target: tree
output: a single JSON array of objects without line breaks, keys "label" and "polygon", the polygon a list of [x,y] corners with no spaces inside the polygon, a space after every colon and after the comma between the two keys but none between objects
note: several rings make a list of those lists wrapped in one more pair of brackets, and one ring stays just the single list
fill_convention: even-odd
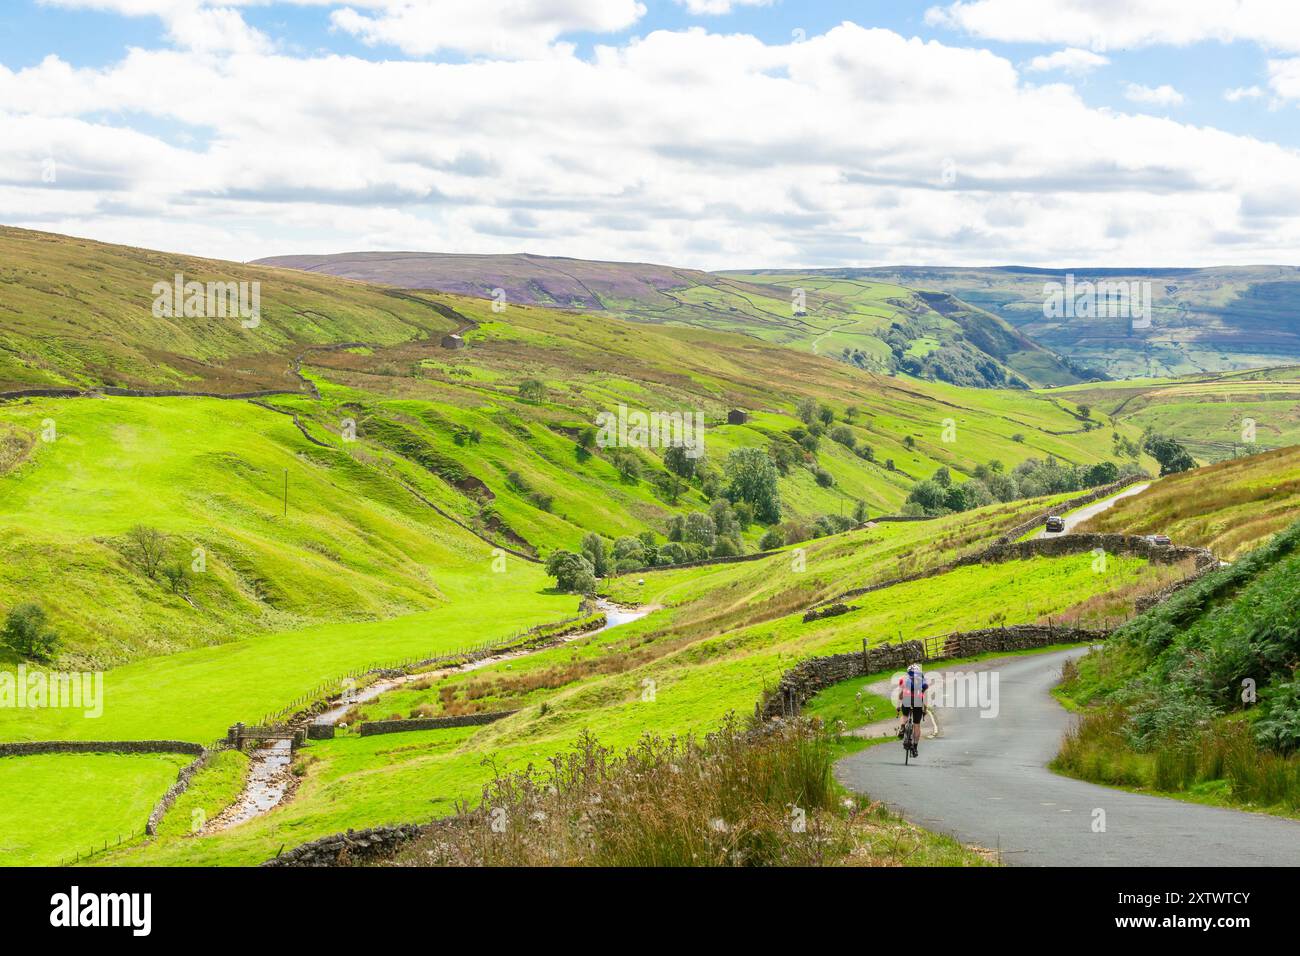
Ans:
[{"label": "tree", "polygon": [[799,401],[796,408],[798,417],[807,425],[811,425],[816,419],[818,408],[816,401],[810,398],[806,398]]},{"label": "tree", "polygon": [[830,472],[823,468],[816,468],[814,471],[814,476],[817,483],[820,487],[829,488],[834,485],[834,477]]},{"label": "tree", "polygon": [[911,435],[906,435],[903,440],[904,447],[911,449],[915,449],[916,445],[915,438]]},{"label": "tree", "polygon": [[590,594],[595,591],[596,579],[593,567],[586,557],[559,548],[548,556],[545,567],[547,574],[555,578],[557,587],[564,591],[585,594]]},{"label": "tree", "polygon": [[1112,483],[1119,478],[1119,468],[1114,462],[1104,461],[1091,466],[1085,473],[1084,481],[1089,487]]},{"label": "tree", "polygon": [[527,379],[519,384],[518,389],[520,398],[526,402],[539,403],[544,399],[545,393],[545,387],[541,381],[534,379]]},{"label": "tree", "polygon": [[673,473],[688,480],[695,475],[699,459],[689,456],[687,448],[680,444],[674,444],[665,451],[663,458],[665,467]]},{"label": "tree", "polygon": [[584,535],[581,544],[581,553],[589,562],[595,575],[599,577],[605,577],[609,572],[609,562],[604,540],[597,534],[592,531]]},{"label": "tree", "polygon": [[46,612],[39,604],[27,602],[11,608],[0,631],[0,646],[8,647],[22,658],[48,663],[54,659],[60,643],[59,635],[48,626]]},{"label": "tree", "polygon": [[613,556],[620,561],[629,558],[640,560],[644,554],[645,544],[641,538],[634,536],[622,536],[615,541],[612,550]]},{"label": "tree", "polygon": [[759,548],[764,551],[771,550],[780,547],[784,544],[784,537],[780,529],[774,527],[769,529],[764,533],[759,542]]},{"label": "tree", "polygon": [[653,483],[663,499],[669,504],[676,504],[685,486],[677,475],[670,473],[658,473],[654,476]]},{"label": "tree", "polygon": [[156,578],[161,564],[166,555],[167,536],[158,529],[141,524],[137,524],[128,531],[125,548],[127,558],[150,578]]},{"label": "tree", "polygon": [[822,404],[818,410],[818,416],[821,422],[827,426],[831,425],[834,420],[834,411],[827,405]]},{"label": "tree", "polygon": [[858,499],[854,507],[853,516],[855,523],[860,524],[865,523],[869,515],[865,501]]},{"label": "tree", "polygon": [[708,514],[700,512],[693,512],[686,517],[681,541],[687,544],[695,544],[711,550],[716,543],[717,531],[714,519]]},{"label": "tree", "polygon": [[162,573],[168,582],[172,592],[178,594],[183,593],[186,589],[186,585],[188,574],[187,566],[183,560],[179,559],[169,563],[162,568]]},{"label": "tree", "polygon": [[945,508],[946,490],[932,479],[927,479],[916,484],[909,493],[907,501],[917,504],[924,512],[930,514],[937,513]]},{"label": "tree", "polygon": [[830,436],[832,440],[850,449],[854,448],[856,444],[856,438],[851,429],[843,424],[831,429]]},{"label": "tree", "polygon": [[948,488],[952,486],[952,481],[949,469],[945,466],[940,466],[934,473],[932,477],[933,481],[944,488]]},{"label": "tree", "polygon": [[1152,433],[1147,435],[1143,443],[1143,449],[1161,464],[1161,476],[1186,471],[1196,467],[1195,461],[1182,445],[1171,437]]},{"label": "tree", "polygon": [[634,483],[640,478],[640,462],[634,453],[623,449],[615,449],[611,454],[611,462],[618,472],[622,480]]},{"label": "tree", "polygon": [[724,467],[728,483],[726,497],[733,502],[746,501],[752,506],[755,518],[764,523],[773,523],[780,520],[781,504],[779,495],[777,470],[772,460],[763,450],[756,448],[741,448],[728,454]]}]

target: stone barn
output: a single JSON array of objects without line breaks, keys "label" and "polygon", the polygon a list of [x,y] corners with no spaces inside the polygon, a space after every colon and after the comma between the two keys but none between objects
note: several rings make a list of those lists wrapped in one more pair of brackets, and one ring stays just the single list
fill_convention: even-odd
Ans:
[{"label": "stone barn", "polygon": [[464,347],[465,343],[462,337],[457,334],[453,333],[445,336],[441,339],[441,347],[445,349],[460,349]]},{"label": "stone barn", "polygon": [[733,409],[728,412],[727,420],[728,424],[737,425],[746,424],[749,419],[749,413],[743,410]]}]

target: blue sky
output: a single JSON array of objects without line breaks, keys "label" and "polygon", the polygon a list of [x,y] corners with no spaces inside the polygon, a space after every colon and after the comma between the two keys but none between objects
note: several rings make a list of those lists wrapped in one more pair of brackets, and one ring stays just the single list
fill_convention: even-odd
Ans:
[{"label": "blue sky", "polygon": [[[1135,0],[1104,16],[1080,0],[973,0],[955,3],[702,0],[450,0],[404,6],[403,0],[49,0],[11,0],[0,7],[0,114],[20,140],[0,160],[0,221],[160,246],[162,222],[185,250],[220,255],[306,251],[281,245],[308,241],[314,251],[423,244],[453,251],[505,251],[525,246],[582,255],[677,257],[686,265],[730,266],[757,255],[767,264],[876,264],[906,256],[948,263],[1072,257],[1098,262],[1143,249],[1166,261],[1278,261],[1292,243],[1300,202],[1294,186],[1268,191],[1270,176],[1286,184],[1300,144],[1300,24],[1292,2],[1257,0],[1249,17],[1227,0],[1208,0],[1191,13],[1169,0]],[[429,133],[425,142],[391,103],[409,96],[413,79],[442,98],[411,105]],[[25,183],[39,158],[64,169],[58,193]],[[619,100],[582,85],[606,83],[656,122],[619,115]],[[1034,238],[1045,197],[1060,208],[1049,237]],[[546,161],[512,155],[522,141],[501,138],[502,128],[529,139]],[[936,197],[931,171],[944,163],[961,171]],[[608,138],[593,135],[586,118],[609,116]],[[1096,208],[1098,191],[1125,198],[1121,207]],[[768,95],[784,103],[786,116],[764,113]],[[302,126],[278,143],[286,116]],[[481,124],[458,106],[473,98]],[[321,102],[336,84],[339,106]],[[592,155],[625,156],[606,167]],[[316,148],[277,164],[310,141]],[[747,208],[756,189],[764,209]],[[1174,242],[1170,229],[1193,230]]]}]

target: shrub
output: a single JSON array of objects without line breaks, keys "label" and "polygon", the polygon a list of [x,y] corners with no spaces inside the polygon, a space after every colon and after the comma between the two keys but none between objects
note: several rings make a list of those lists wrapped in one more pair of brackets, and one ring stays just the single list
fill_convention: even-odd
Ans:
[{"label": "shrub", "polygon": [[782,532],[777,528],[770,528],[764,533],[759,542],[759,548],[764,551],[771,550],[783,546],[785,542]]},{"label": "shrub", "polygon": [[6,646],[21,657],[44,663],[52,661],[56,655],[61,642],[58,633],[48,626],[46,613],[41,606],[33,602],[26,602],[11,608],[0,632],[0,646]]}]

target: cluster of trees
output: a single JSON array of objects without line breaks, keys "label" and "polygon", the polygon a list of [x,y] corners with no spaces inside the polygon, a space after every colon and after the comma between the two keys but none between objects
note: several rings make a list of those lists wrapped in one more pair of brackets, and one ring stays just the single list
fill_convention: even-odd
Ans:
[{"label": "cluster of trees", "polygon": [[994,503],[1082,490],[1113,482],[1124,476],[1138,473],[1140,469],[1133,462],[1122,465],[1107,461],[1088,466],[1067,465],[1052,456],[1044,459],[1028,459],[1009,471],[997,460],[976,467],[970,480],[960,484],[954,481],[948,468],[940,467],[931,478],[921,481],[911,489],[904,509],[904,513],[933,515],[968,510]]},{"label": "cluster of trees", "polygon": [[156,528],[140,524],[129,530],[122,546],[123,553],[127,561],[152,580],[161,579],[166,581],[174,593],[183,593],[186,589],[189,570],[182,555],[172,554],[171,540],[168,535]]}]

